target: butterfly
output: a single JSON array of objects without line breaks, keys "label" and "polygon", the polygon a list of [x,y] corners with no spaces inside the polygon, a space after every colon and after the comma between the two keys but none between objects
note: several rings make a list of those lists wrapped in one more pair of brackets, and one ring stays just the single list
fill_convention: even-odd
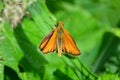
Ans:
[{"label": "butterfly", "polygon": [[75,41],[74,40],[68,32],[69,31],[67,31],[63,28],[64,24],[60,21],[59,21],[56,26],[56,28],[52,31],[44,38],[39,46],[40,50],[44,53],[47,54],[45,53],[54,52],[56,50],[58,52],[58,56],[61,56],[62,52],[67,53],[65,54],[76,55],[80,55],[81,53],[76,45]]}]

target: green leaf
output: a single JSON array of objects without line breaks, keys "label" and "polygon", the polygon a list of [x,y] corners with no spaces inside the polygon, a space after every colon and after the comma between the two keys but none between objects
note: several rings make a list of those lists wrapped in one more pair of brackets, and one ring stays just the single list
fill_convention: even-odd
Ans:
[{"label": "green leaf", "polygon": [[113,29],[108,30],[116,36],[120,38],[120,29],[118,28],[111,28]]},{"label": "green leaf", "polygon": [[0,79],[3,80],[4,78],[4,73],[3,75],[4,69],[4,61],[2,56],[1,55],[0,53]]},{"label": "green leaf", "polygon": [[102,80],[119,80],[120,78],[119,79],[118,75],[110,74],[105,74],[102,76]]}]

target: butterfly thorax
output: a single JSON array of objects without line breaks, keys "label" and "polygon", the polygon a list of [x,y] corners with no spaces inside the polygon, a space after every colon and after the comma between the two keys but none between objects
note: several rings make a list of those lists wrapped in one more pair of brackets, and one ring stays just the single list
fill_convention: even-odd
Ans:
[{"label": "butterfly thorax", "polygon": [[58,22],[57,27],[57,34],[58,38],[62,38],[64,31],[63,26],[64,26],[62,22]]}]

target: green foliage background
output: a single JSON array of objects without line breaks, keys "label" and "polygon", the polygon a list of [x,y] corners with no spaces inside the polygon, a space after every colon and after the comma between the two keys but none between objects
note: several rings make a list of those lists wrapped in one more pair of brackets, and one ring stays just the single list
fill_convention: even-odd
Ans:
[{"label": "green foliage background", "polygon": [[[3,11],[5,10],[6,3],[4,0],[0,2],[0,57],[0,80],[120,80],[120,24],[120,0],[34,0],[30,5],[26,6],[25,10],[21,13],[25,15],[19,20],[19,24],[17,21],[17,26],[14,26],[12,22],[10,22],[9,15],[7,19],[4,19]],[[72,57],[65,55],[58,57],[56,52],[44,55],[38,48],[41,41],[54,27],[55,29],[54,25],[56,25],[57,21],[62,21],[64,24],[64,28],[72,35],[76,42],[81,52],[81,55],[77,57]],[[26,3],[30,2],[30,0],[22,0]],[[13,13],[12,19],[16,18]],[[26,5],[28,4],[23,4]]]}]

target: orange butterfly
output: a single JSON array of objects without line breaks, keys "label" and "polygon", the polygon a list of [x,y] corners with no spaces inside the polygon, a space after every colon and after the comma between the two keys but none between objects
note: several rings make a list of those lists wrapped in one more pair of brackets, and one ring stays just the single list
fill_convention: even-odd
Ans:
[{"label": "orange butterfly", "polygon": [[75,41],[74,40],[66,30],[64,30],[63,26],[64,26],[62,22],[58,22],[58,23],[55,30],[54,30],[44,38],[39,47],[43,53],[55,52],[53,51],[57,50],[58,52],[58,56],[61,56],[62,52],[63,52],[73,55],[80,55],[80,52],[76,45]]}]

